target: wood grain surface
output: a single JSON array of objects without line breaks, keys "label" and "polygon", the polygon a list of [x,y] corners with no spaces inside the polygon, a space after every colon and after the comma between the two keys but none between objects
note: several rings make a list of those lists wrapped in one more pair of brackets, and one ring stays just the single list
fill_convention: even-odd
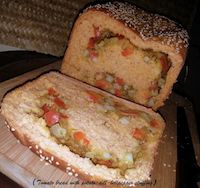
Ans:
[{"label": "wood grain surface", "polygon": [[[2,116],[0,116],[0,171],[12,179],[23,187],[60,187],[58,188],[67,187],[73,187],[77,188],[82,187],[86,187],[91,188],[104,187],[106,186],[94,185],[83,185],[83,183],[87,183],[69,175],[46,162],[40,160],[40,158],[33,153],[26,147],[21,144],[17,140],[7,128],[5,124]],[[177,178],[176,177],[177,147],[176,115],[177,104],[185,107],[189,118],[190,126],[193,137],[193,141],[197,158],[200,158],[200,147],[196,133],[195,120],[192,109],[191,103],[186,99],[173,93],[165,106],[160,109],[160,113],[166,121],[166,127],[159,146],[158,152],[155,158],[153,169],[151,176],[151,180],[136,186],[136,188],[147,188],[151,187],[160,188],[171,188],[176,187]],[[29,72],[0,84],[0,100],[4,96],[6,92],[27,81],[37,77],[39,75],[50,70],[59,70],[61,62],[55,62],[39,69]]]}]

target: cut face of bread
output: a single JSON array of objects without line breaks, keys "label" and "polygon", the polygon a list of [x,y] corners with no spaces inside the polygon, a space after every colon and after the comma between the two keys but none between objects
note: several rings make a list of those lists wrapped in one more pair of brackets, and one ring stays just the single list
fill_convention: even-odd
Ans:
[{"label": "cut face of bread", "polygon": [[94,6],[87,9],[80,15],[75,24],[72,31],[68,47],[64,59],[61,70],[63,73],[88,83],[118,96],[155,109],[163,105],[164,100],[167,98],[178,75],[183,65],[186,53],[188,36],[186,31],[173,21],[161,16],[148,13],[132,5],[125,3],[114,2]]},{"label": "cut face of bread", "polygon": [[62,165],[57,162],[55,165],[62,169],[66,170],[68,165],[72,166],[83,175],[90,178],[112,181],[113,180],[122,181],[129,181],[133,183],[143,181],[148,179],[151,171],[154,157],[158,143],[164,128],[164,122],[160,115],[148,109],[118,98],[84,84],[55,72],[51,72],[7,94],[3,100],[1,108],[1,112],[17,137],[28,146],[40,148],[43,152],[42,157],[45,158],[45,152],[50,154],[49,159],[56,158],[62,161]]}]

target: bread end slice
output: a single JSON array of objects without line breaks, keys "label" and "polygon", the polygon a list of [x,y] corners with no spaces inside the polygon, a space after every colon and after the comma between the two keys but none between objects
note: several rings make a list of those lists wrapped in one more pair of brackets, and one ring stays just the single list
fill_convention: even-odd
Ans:
[{"label": "bread end slice", "polygon": [[128,3],[116,2],[110,2],[108,3],[95,5],[88,8],[80,15],[74,25],[70,38],[61,69],[61,72],[80,80],[107,91],[115,95],[145,106],[150,107],[155,110],[162,106],[169,95],[180,71],[183,66],[187,52],[188,40],[188,35],[186,30],[181,26],[175,22],[163,16],[150,13]]}]

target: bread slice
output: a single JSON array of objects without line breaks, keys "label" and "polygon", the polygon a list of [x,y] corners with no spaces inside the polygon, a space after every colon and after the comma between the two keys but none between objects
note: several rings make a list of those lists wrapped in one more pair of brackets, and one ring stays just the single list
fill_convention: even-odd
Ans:
[{"label": "bread slice", "polygon": [[61,74],[57,72],[50,72],[12,91],[5,96],[1,105],[1,113],[4,117],[14,135],[25,145],[42,158],[71,175],[84,178],[88,180],[103,180],[107,181],[128,182],[133,185],[137,182],[148,180],[151,171],[159,140],[164,129],[165,123],[159,114],[149,109],[116,97]]},{"label": "bread slice", "polygon": [[62,65],[61,72],[107,91],[118,96],[152,108],[155,110],[162,105],[170,93],[173,85],[184,63],[188,44],[188,34],[181,26],[165,17],[147,12],[128,3],[118,2],[110,2],[103,4],[98,4],[87,8],[78,18],[74,25]]}]

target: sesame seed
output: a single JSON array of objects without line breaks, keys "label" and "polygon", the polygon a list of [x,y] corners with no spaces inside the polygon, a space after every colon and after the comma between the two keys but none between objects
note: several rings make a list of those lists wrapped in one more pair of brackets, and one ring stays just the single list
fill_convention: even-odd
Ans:
[{"label": "sesame seed", "polygon": [[54,163],[57,165],[59,165],[59,162]]},{"label": "sesame seed", "polygon": [[73,170],[72,168],[72,172],[75,172],[74,168]]},{"label": "sesame seed", "polygon": [[71,170],[71,167],[68,167],[65,169],[70,170]]},{"label": "sesame seed", "polygon": [[11,128],[11,131],[14,132],[15,130],[15,128]]},{"label": "sesame seed", "polygon": [[50,160],[48,160],[51,165],[52,163],[52,161]]},{"label": "sesame seed", "polygon": [[35,145],[35,148],[38,149],[39,148],[38,145]]},{"label": "sesame seed", "polygon": [[76,173],[73,175],[76,177],[78,177],[78,174]]},{"label": "sesame seed", "polygon": [[32,146],[27,147],[30,149],[32,149]]},{"label": "sesame seed", "polygon": [[163,163],[164,168],[166,165],[166,163]]},{"label": "sesame seed", "polygon": [[172,166],[169,164],[166,166],[170,168]]},{"label": "sesame seed", "polygon": [[46,157],[46,160],[49,160],[49,157]]},{"label": "sesame seed", "polygon": [[74,174],[72,172],[68,172],[68,175],[71,176]]},{"label": "sesame seed", "polygon": [[54,160],[54,156],[51,156],[51,160],[53,161]]},{"label": "sesame seed", "polygon": [[39,157],[44,160],[46,158],[44,156],[40,154]]},{"label": "sesame seed", "polygon": [[42,153],[42,150],[40,148],[39,153]]}]

